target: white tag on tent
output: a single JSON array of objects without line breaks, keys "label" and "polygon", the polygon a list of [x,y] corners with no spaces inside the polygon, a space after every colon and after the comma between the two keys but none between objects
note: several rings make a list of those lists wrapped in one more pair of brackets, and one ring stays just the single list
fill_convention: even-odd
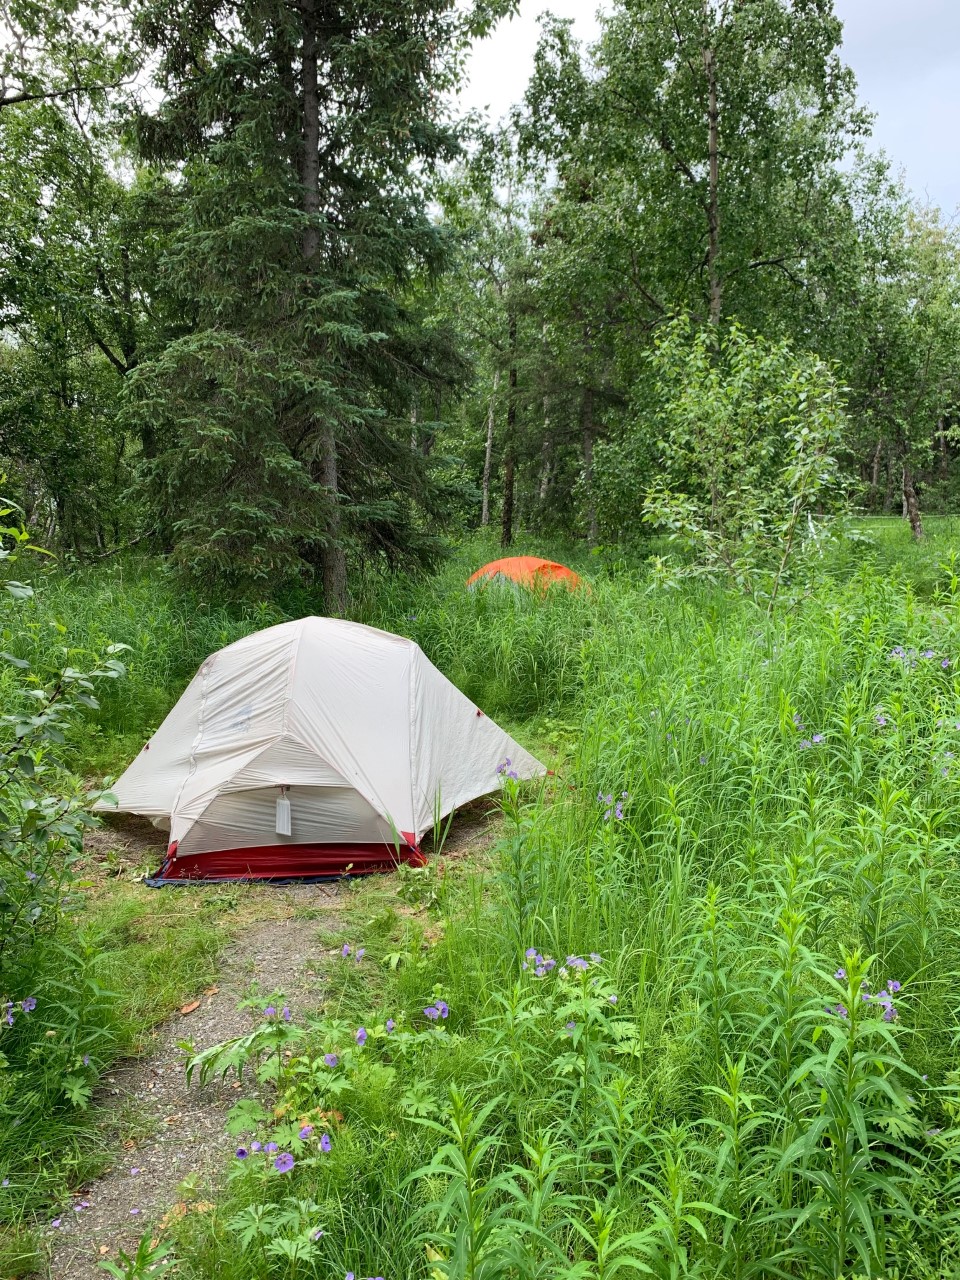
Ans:
[{"label": "white tag on tent", "polygon": [[276,802],[276,834],[286,836],[290,836],[292,832],[291,823],[291,807],[289,799],[285,795],[281,795]]}]

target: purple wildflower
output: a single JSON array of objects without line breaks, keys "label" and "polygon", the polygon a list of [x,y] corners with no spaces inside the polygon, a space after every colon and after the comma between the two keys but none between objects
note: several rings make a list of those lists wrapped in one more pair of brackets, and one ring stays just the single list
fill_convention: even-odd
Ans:
[{"label": "purple wildflower", "polygon": [[7,1002],[5,1006],[5,1020],[7,1025],[11,1026],[14,1024],[13,1009],[13,1002]]},{"label": "purple wildflower", "polygon": [[273,1154],[279,1150],[278,1143],[271,1141],[266,1143],[263,1149],[268,1154]]},{"label": "purple wildflower", "polygon": [[291,1022],[291,1012],[288,1006],[284,1006],[282,1010],[282,1015],[284,1022]]},{"label": "purple wildflower", "polygon": [[275,1017],[277,1012],[274,1006],[270,1005],[265,1008],[264,1013],[265,1017]]},{"label": "purple wildflower", "polygon": [[618,997],[615,993],[609,996],[609,1001],[612,1005],[616,1005],[618,1002]]},{"label": "purple wildflower", "polygon": [[324,1055],[324,1064],[331,1068],[335,1068],[338,1064],[338,1056],[333,1053],[328,1053]]},{"label": "purple wildflower", "polygon": [[31,871],[27,871],[25,874],[27,879],[32,882],[36,882],[38,878],[37,874]]},{"label": "purple wildflower", "polygon": [[24,1013],[30,1013],[36,1008],[37,1002],[35,997],[30,996],[21,1001],[21,1008]]},{"label": "purple wildflower", "polygon": [[624,816],[622,802],[618,801],[615,806],[614,811],[614,817],[618,820],[622,820]]},{"label": "purple wildflower", "polygon": [[441,1018],[446,1019],[449,1014],[449,1007],[445,1001],[441,1000],[436,1000],[436,1006],[437,1010],[441,1017]]},{"label": "purple wildflower", "polygon": [[248,1158],[249,1153],[247,1149],[241,1146],[236,1149],[236,1158],[240,1160],[244,1160]]},{"label": "purple wildflower", "polygon": [[89,1054],[83,1054],[82,1064],[86,1067],[90,1066],[91,1059]]},{"label": "purple wildflower", "polygon": [[589,969],[589,962],[578,956],[571,955],[566,958],[566,965],[570,968],[576,969],[582,971]]},{"label": "purple wildflower", "polygon": [[839,1003],[838,1004],[827,1010],[828,1011],[843,1019],[849,1018],[849,1011],[843,1004]]},{"label": "purple wildflower", "polygon": [[901,989],[901,983],[896,980],[888,980],[887,985],[888,991],[894,994],[898,993]]},{"label": "purple wildflower", "polygon": [[358,965],[361,962],[365,954],[365,948],[359,948],[356,953],[355,957],[355,961]]},{"label": "purple wildflower", "polygon": [[4,1178],[0,1183],[0,1187],[4,1188],[9,1187],[10,1183],[10,1178]]},{"label": "purple wildflower", "polygon": [[880,727],[885,727],[888,723],[888,719],[884,714],[880,713],[875,717],[876,724]]},{"label": "purple wildflower", "polygon": [[538,965],[534,971],[536,977],[541,978],[545,977],[547,973],[547,969],[542,965]]},{"label": "purple wildflower", "polygon": [[846,970],[842,966],[834,973],[834,978],[838,981],[845,981],[847,978],[847,974]]},{"label": "purple wildflower", "polygon": [[367,1032],[365,1028],[361,1026],[355,1033],[355,1039],[358,1046],[363,1047],[367,1039]]},{"label": "purple wildflower", "polygon": [[572,1033],[576,1029],[576,1025],[575,1021],[568,1021],[566,1025],[566,1030]]},{"label": "purple wildflower", "polygon": [[528,960],[536,958],[539,954],[536,948],[532,947],[525,952],[525,956]]},{"label": "purple wildflower", "polygon": [[138,1175],[141,1171],[139,1167],[134,1167],[130,1169],[130,1176],[134,1176]]},{"label": "purple wildflower", "polygon": [[941,666],[943,669],[947,669],[951,666],[951,661],[948,657],[941,660]]},{"label": "purple wildflower", "polygon": [[309,1138],[314,1131],[314,1127],[310,1124],[306,1124],[299,1130],[299,1136],[301,1140],[305,1140]]},{"label": "purple wildflower", "polygon": [[341,954],[343,958],[349,957],[351,953],[351,947],[345,943],[341,949]]},{"label": "purple wildflower", "polygon": [[57,1218],[50,1223],[51,1228],[58,1229],[60,1228],[62,1219],[61,1218]]},{"label": "purple wildflower", "polygon": [[355,1280],[354,1272],[347,1272],[345,1276],[345,1280]]},{"label": "purple wildflower", "polygon": [[935,655],[933,649],[927,649],[922,652],[921,657],[928,660],[933,658]]},{"label": "purple wildflower", "polygon": [[598,953],[592,952],[594,953],[590,953],[589,960],[595,964],[599,964],[603,963],[602,957]]},{"label": "purple wildflower", "polygon": [[396,1026],[395,1021],[391,1018],[386,1019],[385,1027],[387,1032],[392,1033]]},{"label": "purple wildflower", "polygon": [[708,757],[706,753],[701,753],[699,758],[699,762],[701,766],[705,766],[708,761]]},{"label": "purple wildflower", "polygon": [[428,1006],[423,1011],[425,1016],[432,1021],[436,1021],[440,1016],[439,1010],[432,1006]]},{"label": "purple wildflower", "polygon": [[325,1133],[320,1137],[320,1148],[325,1153],[329,1153],[332,1146],[331,1137]]},{"label": "purple wildflower", "polygon": [[281,1173],[286,1173],[293,1169],[295,1162],[293,1156],[289,1153],[284,1152],[279,1154],[274,1161],[274,1168]]},{"label": "purple wildflower", "polygon": [[804,739],[799,744],[799,750],[806,750],[812,747],[812,741]]},{"label": "purple wildflower", "polygon": [[812,735],[812,744],[817,745],[824,743],[824,735],[820,733]]},{"label": "purple wildflower", "polygon": [[262,1149],[262,1144],[258,1141],[252,1141],[250,1149],[253,1152],[260,1152]]},{"label": "purple wildflower", "polygon": [[131,1216],[135,1216],[141,1214],[141,1210],[138,1206],[133,1208],[131,1208],[129,1212]]}]

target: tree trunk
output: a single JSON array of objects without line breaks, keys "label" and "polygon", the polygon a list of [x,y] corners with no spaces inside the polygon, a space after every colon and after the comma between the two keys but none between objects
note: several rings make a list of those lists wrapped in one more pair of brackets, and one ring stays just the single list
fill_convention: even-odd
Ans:
[{"label": "tree trunk", "polygon": [[[341,540],[342,529],[339,486],[337,442],[334,423],[328,415],[323,415],[319,425],[320,481],[327,492],[329,507],[321,552],[321,566],[325,607],[330,614],[343,615],[347,607],[347,577],[345,552]],[[303,31],[302,66],[303,88],[303,154],[302,167],[303,209],[308,218],[317,220],[320,210],[319,176],[320,110],[318,86],[318,57],[315,0],[301,0]],[[305,267],[309,273],[313,268],[320,245],[319,226],[313,221],[305,228],[302,248]]]},{"label": "tree trunk", "polygon": [[548,495],[552,466],[553,441],[550,426],[550,398],[546,394],[543,399],[543,409],[544,433],[541,454],[541,476],[538,494],[539,503],[541,507],[545,504]]},{"label": "tree trunk", "polygon": [[904,460],[903,467],[903,494],[905,511],[910,523],[914,539],[920,541],[924,535],[918,499],[911,470],[908,463]]},{"label": "tree trunk", "polygon": [[482,504],[481,527],[488,527],[490,522],[490,489],[495,420],[495,405],[500,377],[500,373],[497,369],[494,374],[493,386],[488,407],[487,429],[484,465],[482,483]]},{"label": "tree trunk", "polygon": [[[708,153],[709,185],[706,211],[708,226],[707,266],[709,286],[709,314],[711,323],[718,326],[722,312],[722,283],[719,270],[720,233],[719,179],[719,157],[720,153],[718,97],[715,49],[706,44],[702,52],[707,85]],[[709,0],[704,0],[704,28],[705,40],[709,35]]]},{"label": "tree trunk", "polygon": [[585,495],[588,545],[592,546],[596,545],[598,534],[596,504],[593,480],[594,417],[594,389],[588,386],[583,389],[581,409],[581,422],[584,464],[584,489]]},{"label": "tree trunk", "polygon": [[881,462],[883,446],[883,441],[882,437],[878,439],[871,466],[870,491],[870,496],[871,508],[875,509],[877,501],[877,496],[879,489],[880,466]]},{"label": "tree trunk", "polygon": [[501,531],[501,547],[506,548],[511,546],[513,535],[515,457],[516,401],[517,397],[518,371],[514,362],[517,343],[517,318],[511,315],[509,327],[509,345],[511,360],[508,379],[507,434],[504,468],[504,486]]}]

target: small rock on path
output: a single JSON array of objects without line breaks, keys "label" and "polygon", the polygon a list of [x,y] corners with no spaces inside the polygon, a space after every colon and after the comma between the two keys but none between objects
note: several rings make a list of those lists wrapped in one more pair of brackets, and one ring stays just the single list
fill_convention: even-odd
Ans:
[{"label": "small rock on path", "polygon": [[254,1024],[253,1011],[236,1007],[253,981],[265,996],[280,990],[294,1014],[319,1005],[321,949],[317,939],[319,929],[335,926],[337,888],[333,885],[300,885],[286,890],[264,887],[263,893],[289,896],[291,917],[298,908],[330,915],[309,919],[274,919],[247,927],[225,952],[217,985],[201,995],[199,1008],[187,1015],[177,1014],[159,1028],[148,1054],[117,1066],[102,1083],[106,1091],[99,1100],[104,1106],[134,1105],[153,1134],[124,1152],[113,1168],[75,1197],[74,1204],[90,1202],[78,1212],[71,1206],[62,1213],[60,1228],[50,1230],[50,1280],[103,1280],[105,1273],[97,1267],[104,1246],[114,1258],[118,1247],[134,1252],[141,1235],[177,1202],[177,1186],[192,1173],[207,1184],[221,1175],[235,1142],[225,1131],[225,1116],[238,1097],[229,1080],[187,1087],[180,1041],[189,1040],[200,1050],[249,1031]]}]

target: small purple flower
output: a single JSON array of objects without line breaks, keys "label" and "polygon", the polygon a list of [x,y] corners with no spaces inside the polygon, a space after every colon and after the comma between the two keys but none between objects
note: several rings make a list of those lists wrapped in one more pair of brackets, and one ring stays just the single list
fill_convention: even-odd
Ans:
[{"label": "small purple flower", "polygon": [[834,973],[834,978],[838,981],[844,981],[847,979],[847,975],[846,971],[842,966]]},{"label": "small purple flower", "polygon": [[439,1010],[432,1006],[428,1006],[423,1011],[425,1016],[432,1021],[436,1021],[440,1016]]},{"label": "small purple flower", "polygon": [[8,1026],[14,1026],[13,1006],[13,1002],[7,1002],[5,1006],[5,1020]]},{"label": "small purple flower", "polygon": [[309,1138],[314,1131],[314,1127],[310,1124],[306,1124],[299,1130],[299,1136],[301,1140],[305,1140]]},{"label": "small purple flower", "polygon": [[361,962],[365,954],[365,948],[359,948],[356,953],[355,957],[355,961],[358,965]]},{"label": "small purple flower", "polygon": [[320,1148],[325,1153],[329,1153],[331,1149],[332,1145],[330,1136],[324,1132],[320,1139]]},{"label": "small purple flower", "polygon": [[708,762],[708,757],[706,753],[702,753],[699,757],[699,762],[701,766],[705,766]]},{"label": "small purple flower", "polygon": [[396,1025],[394,1020],[391,1018],[386,1019],[385,1027],[387,1032],[391,1034],[394,1030]]},{"label": "small purple flower", "polygon": [[285,1022],[290,1022],[292,1017],[291,1012],[288,1006],[284,1006],[282,1010],[282,1017]]},{"label": "small purple flower", "polygon": [[436,1006],[437,1010],[441,1017],[441,1018],[446,1019],[449,1014],[449,1007],[445,1001],[441,1000],[436,1000]]},{"label": "small purple flower", "polygon": [[890,993],[895,994],[901,990],[901,983],[896,980],[888,980],[887,984],[887,988]]},{"label": "small purple flower", "polygon": [[271,1141],[266,1143],[263,1149],[267,1154],[274,1154],[279,1150],[278,1143]]},{"label": "small purple flower", "polygon": [[10,1178],[4,1178],[0,1183],[0,1187],[4,1188],[9,1187],[10,1183]]},{"label": "small purple flower", "polygon": [[589,967],[589,962],[578,956],[569,955],[566,960],[567,967],[582,971],[586,971]]},{"label": "small purple flower", "polygon": [[284,1152],[279,1154],[274,1161],[274,1168],[281,1173],[288,1173],[294,1166],[294,1157],[289,1153]]},{"label": "small purple flower", "polygon": [[536,948],[532,947],[528,948],[525,954],[526,959],[530,960],[536,958],[539,954]]},{"label": "small purple flower", "polygon": [[341,956],[345,958],[349,957],[351,953],[351,947],[345,943],[341,949]]},{"label": "small purple flower", "polygon": [[614,816],[616,820],[622,820],[624,816],[622,802],[618,801],[614,808]]},{"label": "small purple flower", "polygon": [[828,1010],[828,1011],[843,1019],[849,1018],[849,1011],[843,1004],[839,1003]]},{"label": "small purple flower", "polygon": [[355,1033],[355,1039],[358,1046],[363,1047],[367,1039],[367,1032],[365,1028],[361,1026]]},{"label": "small purple flower", "polygon": [[260,1152],[262,1149],[262,1144],[258,1141],[252,1141],[250,1149],[253,1152]]},{"label": "small purple flower", "polygon": [[50,1223],[51,1228],[58,1229],[60,1228],[62,1219],[61,1218],[57,1218]]},{"label": "small purple flower", "polygon": [[241,1146],[236,1149],[236,1158],[240,1160],[244,1160],[248,1158],[249,1153],[247,1149]]},{"label": "small purple flower", "polygon": [[30,1013],[36,1008],[37,1002],[35,997],[30,996],[21,1001],[21,1008],[24,1013]]},{"label": "small purple flower", "polygon": [[811,741],[813,745],[819,745],[823,743],[825,739],[823,734],[819,733],[813,735]]},{"label": "small purple flower", "polygon": [[892,1004],[885,1005],[883,1016],[883,1021],[890,1022],[897,1020],[898,1016],[897,1011]]},{"label": "small purple flower", "polygon": [[880,713],[875,717],[876,724],[880,727],[885,727],[888,723],[888,719],[884,714]]},{"label": "small purple flower", "polygon": [[534,971],[536,977],[541,978],[545,977],[547,973],[547,969],[542,965],[538,965]]},{"label": "small purple flower", "polygon": [[38,878],[35,872],[30,871],[25,872],[27,879],[32,882],[36,882]]},{"label": "small purple flower", "polygon": [[277,1011],[274,1006],[270,1005],[265,1008],[264,1013],[265,1017],[275,1017]]},{"label": "small purple flower", "polygon": [[812,747],[813,743],[809,740],[802,740],[799,744],[799,750],[806,750]]},{"label": "small purple flower", "polygon": [[139,1167],[134,1167],[130,1169],[130,1176],[134,1176],[138,1175],[141,1171]]},{"label": "small purple flower", "polygon": [[548,957],[541,957],[541,966],[548,972],[555,968],[557,963],[555,959]]},{"label": "small purple flower", "polygon": [[608,997],[610,1005],[616,1005],[618,1002],[618,996],[615,994],[613,994]]},{"label": "small purple flower", "polygon": [[932,659],[935,655],[933,649],[927,649],[922,652],[921,657],[927,660]]},{"label": "small purple flower", "polygon": [[949,668],[951,664],[951,660],[948,658],[944,658],[941,662],[941,667],[945,670]]},{"label": "small purple flower", "polygon": [[331,1068],[335,1068],[338,1064],[338,1056],[333,1053],[328,1053],[324,1055],[325,1065]]},{"label": "small purple flower", "polygon": [[599,954],[594,952],[595,953],[590,953],[589,960],[595,964],[599,964],[603,963],[603,959]]},{"label": "small purple flower", "polygon": [[354,1272],[347,1272],[345,1276],[345,1280],[355,1280]]},{"label": "small purple flower", "polygon": [[575,1021],[568,1021],[566,1024],[566,1030],[571,1033],[575,1030],[577,1025]]},{"label": "small purple flower", "polygon": [[82,1062],[85,1067],[89,1067],[91,1060],[89,1054],[84,1054],[83,1057]]},{"label": "small purple flower", "polygon": [[135,1216],[141,1214],[141,1210],[138,1206],[133,1208],[131,1208],[129,1212],[131,1216]]},{"label": "small purple flower", "polygon": [[316,1229],[313,1233],[312,1239],[316,1241],[320,1239],[324,1236],[325,1232],[321,1229]]}]

